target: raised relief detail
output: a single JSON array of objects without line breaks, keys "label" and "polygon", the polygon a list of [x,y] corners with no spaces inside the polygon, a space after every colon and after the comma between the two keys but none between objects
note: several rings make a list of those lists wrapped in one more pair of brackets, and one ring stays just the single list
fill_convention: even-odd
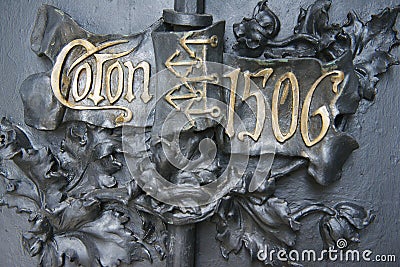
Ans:
[{"label": "raised relief detail", "polygon": [[[142,69],[143,74],[143,82],[142,86],[143,90],[141,97],[144,103],[150,102],[152,96],[149,92],[150,66],[148,62],[143,61],[134,66],[132,62],[128,61],[122,63],[117,60],[133,52],[134,48],[125,52],[115,53],[100,53],[105,50],[113,48],[119,44],[128,43],[128,40],[123,40],[107,42],[96,46],[84,39],[76,39],[66,45],[60,52],[56,59],[51,75],[51,87],[56,98],[65,106],[72,109],[81,110],[105,110],[116,109],[125,112],[116,118],[116,123],[119,124],[132,120],[133,115],[131,109],[121,105],[114,105],[122,96],[125,88],[127,88],[124,97],[129,103],[135,99],[135,95],[133,91],[133,84],[135,81],[135,72]],[[83,47],[86,51],[81,55],[76,55],[76,60],[71,60],[69,57],[73,50],[77,50]],[[94,106],[75,104],[87,98],[93,102]],[[92,66],[84,60],[94,56],[95,61]],[[68,100],[70,90],[76,103]],[[105,100],[104,93],[109,104],[98,106]],[[104,72],[104,65],[115,60],[115,62],[107,67]],[[68,63],[69,67],[64,71]],[[117,75],[113,80],[113,74]],[[72,80],[72,86],[69,84]],[[126,71],[129,75],[125,75]],[[118,88],[111,88],[114,86]]]},{"label": "raised relief detail", "polygon": [[[174,102],[181,100],[189,100],[189,102],[183,111],[191,125],[194,126],[195,123],[191,115],[210,114],[213,116],[219,116],[221,112],[218,107],[207,107],[207,83],[213,83],[217,82],[218,77],[216,73],[208,74],[206,65],[207,59],[207,48],[214,48],[218,46],[218,38],[215,34],[209,38],[193,39],[193,32],[189,32],[179,39],[180,46],[184,51],[178,50],[169,57],[165,63],[165,65],[169,71],[179,79],[179,84],[173,87],[165,96],[165,100],[173,107],[178,110],[182,109]],[[193,108],[194,101],[199,102],[203,102],[203,108]],[[181,53],[186,53],[189,57],[188,59],[180,59]],[[201,70],[199,75],[193,74],[193,68],[201,69]],[[195,46],[197,48],[191,48],[191,46]],[[180,72],[176,69],[180,67]],[[196,87],[200,87],[202,89],[196,89]],[[182,92],[179,94],[176,92]]]},{"label": "raised relief detail", "polygon": [[[327,205],[318,200],[307,200],[290,203],[274,194],[279,183],[303,168],[321,186],[329,185],[341,178],[342,167],[351,153],[358,147],[357,141],[347,133],[344,126],[347,118],[355,113],[361,99],[373,100],[378,76],[399,60],[390,51],[399,42],[394,28],[400,7],[388,8],[365,24],[353,13],[349,13],[348,21],[342,24],[329,24],[330,1],[318,0],[306,10],[302,9],[293,35],[283,40],[275,40],[282,25],[265,0],[258,3],[251,18],[245,18],[233,27],[237,41],[234,48],[237,54],[223,54],[225,23],[211,23],[211,16],[204,14],[204,2],[198,0],[195,9],[178,0],[175,9],[164,11],[164,19],[141,33],[132,36],[112,35],[98,35],[85,31],[66,14],[52,6],[43,6],[39,11],[31,39],[33,50],[39,55],[48,57],[53,64],[52,71],[27,77],[20,90],[24,108],[25,123],[33,128],[29,131],[4,118],[0,124],[0,186],[3,192],[0,204],[29,215],[32,228],[22,235],[24,247],[32,256],[39,256],[39,266],[116,266],[144,260],[166,261],[168,267],[180,262],[184,266],[194,266],[195,224],[210,219],[216,226],[216,237],[224,259],[246,247],[253,259],[275,267],[290,263],[259,254],[263,249],[288,250],[295,247],[302,219],[311,214],[320,213],[320,233],[325,247],[338,247],[338,240],[347,244],[361,242],[360,234],[376,217],[367,208],[348,201]],[[43,143],[33,136],[37,130],[47,130],[41,132]]]}]

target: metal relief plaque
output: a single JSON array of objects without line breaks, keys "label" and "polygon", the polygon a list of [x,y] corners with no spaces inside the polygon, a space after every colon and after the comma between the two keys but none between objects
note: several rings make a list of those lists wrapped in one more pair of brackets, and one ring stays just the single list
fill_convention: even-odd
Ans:
[{"label": "metal relief plaque", "polygon": [[[392,49],[400,43],[395,28],[400,6],[387,8],[366,22],[360,20],[357,14],[350,12],[345,22],[338,24],[329,23],[330,0],[318,0],[300,13],[292,35],[284,39],[277,37],[283,25],[266,0],[257,3],[251,17],[245,17],[232,26],[236,41],[230,54],[225,47],[225,21],[214,22],[211,14],[205,14],[206,1],[176,0],[173,9],[164,10],[162,18],[140,33],[129,35],[98,35],[81,28],[69,15],[53,6],[45,5],[39,9],[31,37],[32,50],[39,56],[46,56],[52,64],[51,71],[27,76],[20,89],[26,125],[18,125],[3,117],[0,127],[0,172],[2,193],[1,204],[27,214],[32,227],[21,235],[24,248],[32,257],[37,256],[39,266],[117,266],[146,260],[150,266],[156,260],[168,266],[195,266],[196,225],[207,220],[216,225],[215,238],[224,259],[244,248],[250,253],[251,259],[269,266],[300,266],[305,260],[289,256],[296,248],[296,238],[302,230],[302,220],[312,214],[319,216],[319,230],[327,255],[307,261],[329,261],[328,252],[356,248],[366,228],[373,222],[376,215],[361,203],[344,198],[336,203],[326,203],[306,197],[297,203],[276,195],[277,187],[289,177],[298,175],[298,170],[306,170],[310,181],[323,187],[333,186],[341,178],[342,168],[354,150],[360,147],[357,140],[346,131],[346,123],[356,112],[361,101],[374,101],[378,79],[399,60]],[[49,142],[38,143],[29,127],[43,132]]]}]

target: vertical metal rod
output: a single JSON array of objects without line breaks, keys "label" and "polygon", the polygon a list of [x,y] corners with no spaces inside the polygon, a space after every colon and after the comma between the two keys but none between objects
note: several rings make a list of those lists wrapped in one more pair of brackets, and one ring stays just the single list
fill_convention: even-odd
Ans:
[{"label": "vertical metal rod", "polygon": [[[170,236],[169,249],[167,259],[167,267],[191,267],[195,266],[196,240],[196,224],[189,224],[187,225],[169,225],[167,226]],[[174,0],[174,11],[172,12],[165,9],[164,16],[164,20],[174,26],[174,31],[184,31],[196,27],[202,27],[210,25],[212,22],[212,16],[204,15],[205,9],[205,0]]]},{"label": "vertical metal rod", "polygon": [[178,12],[190,14],[204,14],[205,8],[204,4],[204,0],[175,0],[174,5],[174,10]]},{"label": "vertical metal rod", "polygon": [[196,238],[196,224],[189,224],[187,225],[182,225],[178,226],[174,225],[168,225],[168,230],[170,234],[170,238],[169,251],[167,258],[167,267],[193,267],[195,264]]},{"label": "vertical metal rod", "polygon": [[[181,27],[181,26],[185,27],[199,28],[210,26],[212,23],[212,15],[205,14],[205,0],[174,0],[174,10],[166,9],[163,12],[163,17],[165,22],[172,25]],[[183,31],[186,29],[184,28],[177,30],[179,31]]]}]

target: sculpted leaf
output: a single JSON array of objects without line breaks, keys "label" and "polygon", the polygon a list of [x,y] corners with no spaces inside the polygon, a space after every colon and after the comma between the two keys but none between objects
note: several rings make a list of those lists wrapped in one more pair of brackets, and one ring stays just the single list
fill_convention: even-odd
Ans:
[{"label": "sculpted leaf", "polygon": [[374,98],[376,91],[375,87],[379,79],[379,75],[387,71],[389,67],[395,64],[399,64],[399,60],[396,54],[392,54],[391,52],[394,47],[399,45],[399,41],[395,27],[396,21],[400,10],[400,6],[393,8],[387,8],[378,15],[373,15],[370,21],[365,24],[359,38],[359,49],[355,55],[354,64],[363,89],[363,97],[369,100]]},{"label": "sculpted leaf", "polygon": [[59,162],[48,148],[33,149],[31,144],[26,135],[19,129],[4,119],[0,127],[1,136],[4,141],[0,148],[4,162],[7,167],[7,171],[12,173],[13,179],[5,177],[4,182],[6,187],[6,191],[1,202],[11,207],[17,207],[17,210],[32,213],[41,208],[45,209],[53,203],[57,203],[63,197],[60,191],[66,184],[66,180],[65,173],[60,166]]},{"label": "sculpted leaf", "polygon": [[339,239],[344,239],[348,242],[360,242],[359,235],[358,231],[363,229],[369,225],[373,221],[375,217],[370,211],[367,211],[362,207],[353,203],[344,202],[346,203],[340,203],[335,206],[334,209],[336,211],[334,215],[326,215],[321,219],[320,224],[320,232],[326,247],[336,247]]},{"label": "sculpted leaf", "polygon": [[[228,259],[230,252],[238,253],[241,249],[243,245],[248,249],[253,260],[257,260],[257,253],[261,250],[265,250],[265,248],[278,250],[287,248],[295,245],[296,236],[295,232],[299,227],[298,223],[291,219],[289,209],[286,202],[275,197],[271,197],[262,205],[252,204],[243,198],[225,199],[221,204],[217,214],[214,218],[217,224],[217,238],[220,242],[222,256]],[[267,258],[264,263],[279,266],[279,262],[271,262]]]},{"label": "sculpted leaf", "polygon": [[23,132],[4,119],[1,125],[2,176],[1,184],[5,190],[0,204],[12,207],[17,207],[17,211],[29,213],[32,227],[29,231],[23,234],[23,245],[31,256],[39,255],[41,266],[81,265],[86,266],[116,266],[123,262],[128,263],[141,260],[152,260],[155,255],[164,258],[166,252],[165,227],[161,220],[150,215],[137,211],[133,206],[129,208],[123,207],[139,190],[129,174],[123,167],[121,154],[120,130],[110,130],[92,126],[84,123],[73,123],[62,126],[67,131],[59,153],[55,155],[50,148],[33,149],[28,138]]},{"label": "sculpted leaf", "polygon": [[32,147],[25,133],[5,118],[2,118],[0,125],[0,160],[7,160],[11,159],[21,152],[22,148],[28,149],[32,148]]},{"label": "sculpted leaf", "polygon": [[386,71],[391,66],[399,62],[398,58],[391,51],[399,42],[395,26],[400,7],[387,8],[377,15],[373,15],[370,21],[364,23],[354,12],[350,12],[347,17],[347,21],[341,25],[329,23],[329,11],[331,4],[331,0],[319,0],[305,9],[301,9],[297,24],[294,30],[294,35],[280,41],[271,39],[267,41],[263,36],[261,28],[254,19],[244,19],[241,24],[235,24],[234,30],[237,41],[236,47],[240,55],[251,57],[258,57],[264,52],[265,58],[302,57],[315,57],[327,62],[337,59],[348,51],[352,52],[355,69],[359,77],[363,97],[369,100],[373,100],[376,85],[379,80],[378,76]]},{"label": "sculpted leaf", "polygon": [[[3,188],[7,189],[6,190],[0,200],[0,205],[5,205],[11,208],[16,208],[18,212],[23,212],[31,214],[37,212],[40,208],[40,202],[41,204],[39,193],[37,189],[33,183],[22,174],[21,178],[16,178],[10,179],[4,176],[1,182]],[[7,164],[12,164],[11,162]]]},{"label": "sculpted leaf", "polygon": [[115,210],[106,210],[95,220],[87,223],[72,231],[54,233],[56,234],[43,245],[47,247],[43,251],[40,262],[42,266],[56,266],[57,263],[69,261],[77,265],[90,266],[117,266],[121,262],[130,263],[133,256],[137,260],[147,259],[149,256],[145,247],[137,243],[132,232],[124,226],[129,219],[125,215]]},{"label": "sculpted leaf", "polygon": [[248,56],[253,57],[257,57],[261,55],[265,47],[269,40],[274,38],[278,33],[280,29],[280,22],[275,14],[271,11],[267,5],[267,1],[265,0],[258,3],[253,12],[252,18],[243,18],[242,22],[233,25],[234,33],[238,41],[234,48],[239,54]]},{"label": "sculpted leaf", "polygon": [[297,34],[301,33],[305,33],[320,36],[325,35],[326,31],[332,29],[329,25],[329,18],[328,11],[332,2],[328,0],[318,0],[313,4],[306,10],[302,9],[298,18],[298,23],[293,32]]},{"label": "sculpted leaf", "polygon": [[[124,187],[130,183],[132,178],[123,167],[122,161],[121,134],[118,130],[104,129],[100,127],[96,127],[82,122],[77,123],[67,124],[65,137],[61,146],[61,151],[58,156],[60,158],[64,168],[68,171],[71,181],[67,189],[69,196],[78,197],[87,194],[92,194],[95,190],[111,188],[120,188]],[[120,175],[113,175],[118,172]]]},{"label": "sculpted leaf", "polygon": [[[152,218],[151,222],[145,219],[146,215],[133,210],[128,210],[122,207],[114,206],[109,206],[103,212],[98,209],[91,209],[91,214],[98,213],[96,217],[91,219],[87,214],[83,213],[81,209],[77,203],[72,209],[78,212],[77,216],[63,214],[62,220],[70,219],[73,221],[65,222],[59,225],[66,228],[57,228],[46,218],[39,217],[32,219],[35,221],[32,229],[23,235],[23,242],[26,249],[30,252],[31,256],[40,255],[40,266],[61,266],[65,265],[88,266],[118,266],[121,262],[128,263],[135,261],[147,260],[152,261],[153,253],[158,254],[162,259],[165,255],[165,245],[162,241],[162,236],[165,229],[164,225],[158,219]],[[79,224],[76,223],[80,215],[87,220]]]}]

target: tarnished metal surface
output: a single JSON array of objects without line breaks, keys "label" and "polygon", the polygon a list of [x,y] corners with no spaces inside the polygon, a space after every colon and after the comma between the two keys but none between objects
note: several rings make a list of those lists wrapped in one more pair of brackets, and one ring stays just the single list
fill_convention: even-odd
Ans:
[{"label": "tarnished metal surface", "polygon": [[[233,255],[248,249],[252,260],[279,266],[284,263],[275,257],[260,257],[260,251],[312,247],[315,242],[304,240],[303,233],[311,232],[308,214],[319,214],[320,234],[325,247],[340,247],[343,240],[353,248],[360,240],[360,234],[376,217],[375,198],[354,199],[350,196],[366,183],[342,182],[350,187],[343,192],[335,191],[336,184],[341,183],[342,169],[353,150],[366,145],[356,142],[354,121],[364,116],[357,111],[360,103],[362,110],[375,97],[378,79],[392,65],[397,63],[395,48],[398,42],[394,29],[399,8],[386,9],[365,22],[350,12],[347,22],[336,24],[329,23],[330,1],[320,0],[300,12],[294,34],[284,38],[279,35],[284,23],[266,1],[258,2],[251,17],[237,20],[232,29],[236,40],[232,51],[223,44],[232,44],[222,22],[198,24],[196,19],[185,22],[160,21],[139,34],[96,35],[83,29],[65,13],[50,6],[43,6],[39,11],[31,40],[33,52],[48,57],[53,67],[49,72],[32,75],[23,82],[20,90],[27,127],[3,119],[1,125],[1,148],[2,204],[29,214],[32,228],[22,236],[24,248],[33,256],[39,255],[39,263],[45,266],[71,264],[110,266],[148,259],[156,265],[179,266],[208,265],[202,257],[207,249],[202,240],[206,220],[215,223],[217,243],[224,258],[239,262]],[[204,13],[203,2],[175,1],[175,12],[194,15]],[[218,262],[216,253],[211,256],[213,264]],[[327,198],[324,192],[336,192]],[[303,182],[305,176],[315,178]],[[350,165],[357,161],[350,157]]]}]

